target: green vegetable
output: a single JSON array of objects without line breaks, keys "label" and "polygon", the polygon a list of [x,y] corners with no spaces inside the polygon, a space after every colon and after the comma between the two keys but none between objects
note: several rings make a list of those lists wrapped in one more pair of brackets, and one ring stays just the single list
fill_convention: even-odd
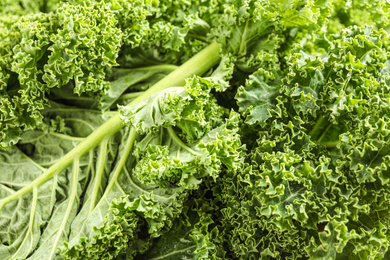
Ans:
[{"label": "green vegetable", "polygon": [[108,0],[68,1],[54,0],[18,1],[0,0],[0,259],[388,259],[390,235],[390,72],[389,2],[385,1],[290,0],[286,1],[256,0],[200,0],[188,1]]}]

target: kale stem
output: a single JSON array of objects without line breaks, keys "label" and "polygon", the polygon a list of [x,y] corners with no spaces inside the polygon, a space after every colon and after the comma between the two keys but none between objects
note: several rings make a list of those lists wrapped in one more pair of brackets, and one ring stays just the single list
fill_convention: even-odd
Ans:
[{"label": "kale stem", "polygon": [[314,137],[322,126],[322,123],[324,120],[325,119],[324,116],[320,116],[313,128],[309,133],[309,136]]},{"label": "kale stem", "polygon": [[194,75],[201,75],[217,64],[220,60],[219,49],[219,45],[214,42],[193,57],[177,69],[172,72],[162,79],[131,102],[129,105],[133,105],[138,103],[144,99],[152,94],[170,87],[175,86],[180,86],[185,84],[185,79]]},{"label": "kale stem", "polygon": [[333,124],[328,124],[328,125],[319,138],[318,137],[317,143],[321,143],[321,141],[324,137],[326,133],[330,128],[332,125]]},{"label": "kale stem", "polygon": [[247,19],[245,25],[244,30],[242,34],[240,46],[238,52],[238,54],[245,54],[243,53],[246,43],[247,43],[246,39],[247,35],[246,36],[247,32],[249,23],[249,19]]},{"label": "kale stem", "polygon": [[322,142],[321,141],[325,136],[325,135],[332,125],[324,116],[320,116],[312,130],[309,133],[309,135],[315,143],[320,144],[318,145],[323,145],[328,148],[335,148],[338,143],[338,141],[334,141]]},{"label": "kale stem", "polygon": [[[109,119],[87,137],[74,148],[60,159],[33,181],[16,192],[0,200],[0,210],[7,204],[17,199],[31,191],[34,187],[38,187],[66,168],[77,158],[79,158],[98,145],[105,139],[113,135],[122,129],[124,125],[118,113]],[[220,60],[219,45],[214,42],[205,48],[182,65],[162,79],[129,103],[128,105],[133,105],[138,103],[152,94],[173,86],[184,85],[185,79],[194,75],[201,75],[217,64]]]}]

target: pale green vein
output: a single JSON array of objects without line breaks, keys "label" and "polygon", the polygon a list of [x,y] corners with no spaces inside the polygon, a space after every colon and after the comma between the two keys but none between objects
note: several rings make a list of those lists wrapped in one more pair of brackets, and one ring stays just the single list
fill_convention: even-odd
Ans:
[{"label": "pale green vein", "polygon": [[189,147],[184,143],[183,142],[176,134],[172,128],[173,127],[168,127],[167,129],[173,140],[181,147],[190,153],[196,156],[202,155],[202,154],[196,151],[195,151]]},{"label": "pale green vein", "polygon": [[98,196],[99,189],[101,186],[104,173],[106,160],[107,156],[107,151],[108,139],[104,139],[102,143],[100,145],[99,153],[97,158],[97,162],[96,173],[90,198],[91,198],[89,212],[92,212],[95,206],[96,201]]},{"label": "pale green vein", "polygon": [[22,242],[19,247],[19,248],[14,254],[14,256],[17,256],[19,252],[23,249],[25,244],[29,238],[32,240],[33,240],[33,236],[32,231],[34,223],[36,209],[38,198],[38,189],[35,187],[33,190],[33,199],[30,212],[30,216],[29,220],[28,227],[26,234]]},{"label": "pale green vein", "polygon": [[196,248],[196,245],[193,245],[182,249],[173,251],[167,254],[163,255],[153,258],[149,259],[150,260],[156,260],[165,259],[170,256],[180,253],[185,252],[194,248]]},{"label": "pale green vein", "polygon": [[77,196],[78,177],[79,173],[79,158],[75,158],[73,165],[73,170],[70,195],[69,196],[68,200],[68,204],[60,226],[53,244],[52,249],[49,255],[50,260],[55,258],[57,246],[59,242],[61,237],[64,235],[64,231]]},{"label": "pale green vein", "polygon": [[241,41],[239,49],[238,54],[245,54],[241,52],[245,51],[244,50],[246,43],[245,39],[246,37],[247,32],[249,23],[249,19],[248,18],[245,24],[244,30],[242,34]]},{"label": "pale green vein", "polygon": [[12,189],[7,186],[3,183],[0,183],[1,190],[5,190],[9,192],[10,193],[15,193],[15,190]]},{"label": "pale green vein", "polygon": [[[167,197],[161,196],[155,193],[152,193],[152,191],[149,191],[144,189],[136,184],[131,177],[131,176],[129,172],[126,170],[127,173],[130,177],[129,179],[131,186],[136,188],[143,193],[147,194],[150,195],[148,194],[153,194],[154,197],[158,197],[161,200],[165,201],[169,201],[171,197],[172,196]],[[118,186],[120,186],[119,184]]]},{"label": "pale green vein", "polygon": [[89,176],[91,172],[94,171],[95,167],[94,162],[94,150],[90,150],[89,153],[89,157],[87,165],[88,165],[86,171],[86,172]]},{"label": "pale green vein", "polygon": [[[134,142],[136,138],[136,132],[134,128],[131,128],[123,151],[119,156],[119,160],[115,166],[114,171],[113,169],[112,177],[109,182],[102,197],[103,198],[107,197],[108,193],[110,192],[117,180],[124,167],[132,149]],[[97,207],[103,202],[102,198],[96,206]]]},{"label": "pale green vein", "polygon": [[325,117],[324,116],[320,116],[316,122],[313,128],[309,133],[309,136],[313,137],[319,130],[320,129],[322,128],[323,122],[325,119]]},{"label": "pale green vein", "polygon": [[[5,186],[3,187],[12,187],[16,189],[26,186],[24,185],[26,184],[14,182],[0,181],[0,184],[3,185]],[[12,189],[8,188],[8,189],[14,191],[12,192],[16,192]]]},{"label": "pale green vein", "polygon": [[50,205],[50,209],[52,212],[55,203],[56,201],[56,190],[58,183],[58,175],[55,175],[53,178],[53,182],[51,196]]},{"label": "pale green vein", "polygon": [[[25,156],[25,158],[27,158],[29,162],[33,164],[35,166],[40,170],[43,172],[47,170],[46,168],[42,167],[43,166],[37,163],[32,159],[28,156],[26,155],[22,152]],[[19,165],[19,162],[18,163]]]},{"label": "pale green vein", "polygon": [[76,137],[63,134],[57,133],[49,133],[52,135],[64,140],[74,141],[76,142],[80,142],[85,140],[85,138],[80,137]]}]

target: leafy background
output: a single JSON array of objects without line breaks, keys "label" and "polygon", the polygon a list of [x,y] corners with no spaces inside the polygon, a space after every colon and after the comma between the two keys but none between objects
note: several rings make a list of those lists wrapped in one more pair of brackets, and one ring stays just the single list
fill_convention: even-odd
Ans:
[{"label": "leafy background", "polygon": [[[387,1],[329,1],[325,0],[257,1],[140,1],[54,1],[18,1],[0,0],[0,205],[0,259],[385,259],[389,258],[390,123],[389,98],[389,5]],[[127,103],[142,96],[148,89],[212,42],[219,42],[221,62],[202,76],[187,78],[184,84],[172,86],[130,105]],[[115,134],[110,132],[85,154],[78,154],[67,169],[51,172],[50,167],[63,160],[96,129],[119,113],[125,126]]]}]

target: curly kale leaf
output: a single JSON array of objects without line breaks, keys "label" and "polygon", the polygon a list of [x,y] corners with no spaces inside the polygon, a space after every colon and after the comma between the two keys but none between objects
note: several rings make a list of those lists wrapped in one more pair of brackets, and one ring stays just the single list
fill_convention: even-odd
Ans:
[{"label": "curly kale leaf", "polygon": [[0,53],[2,61],[0,65],[2,119],[0,123],[0,147],[4,149],[17,142],[22,132],[29,129],[36,129],[42,122],[41,110],[49,104],[47,95],[52,87],[68,87],[67,83],[71,80],[75,82],[73,92],[79,94],[86,92],[96,92],[102,96],[109,86],[105,79],[105,72],[106,68],[117,65],[116,60],[121,42],[121,31],[115,27],[116,23],[113,13],[105,6],[96,3],[87,6],[64,4],[53,12],[49,13],[40,13],[17,17],[10,15],[11,20],[4,18],[4,22],[0,23],[2,33],[0,34],[2,45]]},{"label": "curly kale leaf", "polygon": [[[241,87],[236,98],[250,129],[258,131],[258,138],[247,158],[248,165],[238,176],[226,175],[220,182],[222,193],[214,194],[226,203],[224,222],[229,222],[228,234],[233,237],[240,237],[229,245],[237,257],[262,257],[269,256],[276,259],[292,258],[331,259],[357,258],[362,259],[369,257],[383,259],[388,249],[389,230],[388,219],[385,214],[388,209],[389,186],[388,160],[390,151],[388,141],[388,51],[389,39],[385,31],[376,31],[367,27],[352,27],[341,32],[341,36],[325,35],[304,39],[296,38],[299,45],[293,46],[287,58],[287,67],[275,92],[267,98],[259,98],[271,81],[260,78],[262,84],[249,82],[245,87]],[[267,109],[260,113],[257,108],[267,104]],[[248,234],[244,238],[238,234]],[[316,50],[309,46],[317,46]]]}]

